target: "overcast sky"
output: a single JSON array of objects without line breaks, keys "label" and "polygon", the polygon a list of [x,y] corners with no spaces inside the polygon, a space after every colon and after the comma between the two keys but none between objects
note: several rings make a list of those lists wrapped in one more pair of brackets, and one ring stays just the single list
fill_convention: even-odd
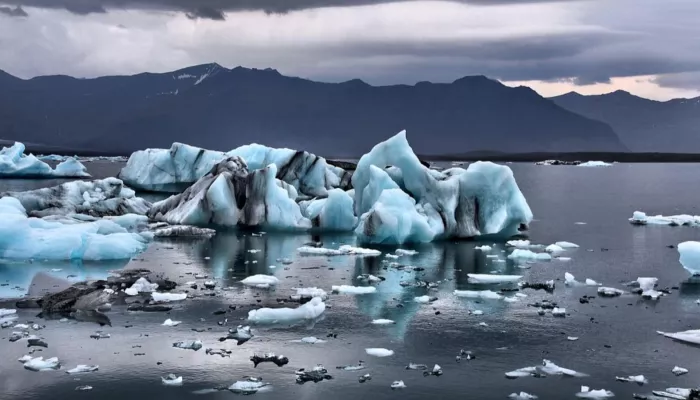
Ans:
[{"label": "overcast sky", "polygon": [[278,69],[280,73],[325,81],[342,81],[358,77],[372,84],[414,83],[420,81],[449,82],[466,75],[483,74],[511,85],[524,84],[547,96],[575,90],[584,93],[602,93],[622,89],[648,98],[663,99],[700,96],[700,0],[468,0],[440,1],[340,0],[0,0],[0,69],[24,78],[48,74],[65,74],[79,77],[168,71],[196,64],[215,62],[227,67],[241,66]]}]

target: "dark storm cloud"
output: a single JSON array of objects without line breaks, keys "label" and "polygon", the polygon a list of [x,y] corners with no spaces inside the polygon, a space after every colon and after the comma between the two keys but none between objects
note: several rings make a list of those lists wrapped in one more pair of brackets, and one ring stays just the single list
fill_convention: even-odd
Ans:
[{"label": "dark storm cloud", "polygon": [[684,73],[672,74],[658,76],[652,81],[660,86],[665,87],[679,89],[683,89],[700,90],[700,72],[688,72]]},{"label": "dark storm cloud", "polygon": [[[6,3],[22,6],[57,9],[64,9],[79,14],[100,13],[110,9],[148,9],[185,12],[190,18],[207,18],[217,20],[223,20],[225,12],[260,10],[270,13],[285,13],[290,11],[317,8],[370,5],[415,0],[10,0]],[[467,4],[484,5],[521,4],[560,2],[593,1],[594,0],[446,0],[451,2]]]},{"label": "dark storm cloud", "polygon": [[27,17],[28,15],[21,6],[17,6],[13,8],[11,7],[4,6],[0,6],[0,14],[12,17]]}]

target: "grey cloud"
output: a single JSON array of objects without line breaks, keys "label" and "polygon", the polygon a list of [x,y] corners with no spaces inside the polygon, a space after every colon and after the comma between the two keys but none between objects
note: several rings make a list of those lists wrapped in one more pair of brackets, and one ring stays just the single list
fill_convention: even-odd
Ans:
[{"label": "grey cloud", "polygon": [[0,6],[0,14],[12,17],[27,17],[28,15],[24,9],[20,6],[17,6],[13,8],[11,7],[4,6]]},{"label": "grey cloud", "polygon": [[698,72],[687,72],[683,73],[662,75],[655,78],[653,82],[660,86],[670,88],[700,90],[700,71]]},{"label": "grey cloud", "polygon": [[[285,13],[290,11],[326,7],[359,6],[417,0],[9,0],[8,2],[21,6],[56,9],[65,9],[77,14],[101,13],[109,9],[147,9],[185,12],[190,18],[207,18],[217,20],[223,20],[225,12],[260,10],[270,13]],[[563,2],[594,1],[595,0],[446,0],[457,3],[483,5],[523,4],[536,3]]]}]

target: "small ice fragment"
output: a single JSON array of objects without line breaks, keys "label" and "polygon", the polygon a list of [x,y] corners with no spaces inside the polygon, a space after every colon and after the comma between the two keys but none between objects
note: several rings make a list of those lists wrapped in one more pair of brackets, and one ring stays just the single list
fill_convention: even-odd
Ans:
[{"label": "small ice fragment", "polygon": [[576,394],[577,397],[583,398],[587,398],[598,399],[605,398],[614,397],[613,392],[604,389],[592,390],[587,386],[581,386],[581,391]]},{"label": "small ice fragment", "polygon": [[45,360],[41,357],[32,358],[24,362],[24,368],[28,370],[37,372],[39,371],[52,370],[56,370],[60,368],[60,363],[57,357],[49,358]]},{"label": "small ice fragment", "polygon": [[214,289],[216,286],[216,282],[212,280],[209,280],[204,282],[204,287],[208,289]]},{"label": "small ice fragment", "polygon": [[21,357],[17,360],[21,363],[24,363],[28,361],[32,360],[32,358],[34,358],[29,355],[25,355]]},{"label": "small ice fragment", "polygon": [[483,311],[481,310],[475,310],[470,313],[473,315],[483,315]]},{"label": "small ice fragment", "polygon": [[365,256],[378,256],[382,254],[381,251],[370,249],[355,247],[347,245],[343,245],[337,249],[331,249],[308,246],[303,246],[297,249],[298,252],[302,254],[313,255],[340,256],[346,255]]},{"label": "small ice fragment", "polygon": [[545,252],[550,253],[559,253],[564,251],[564,248],[558,245],[554,244],[550,245],[545,248]]},{"label": "small ice fragment", "polygon": [[111,335],[110,334],[99,331],[98,331],[93,334],[90,335],[90,338],[98,340],[101,339],[106,339],[111,338]]},{"label": "small ice fragment", "polygon": [[273,363],[279,367],[281,367],[289,363],[288,357],[281,355],[277,355],[274,353],[264,353],[261,355],[255,354],[249,358],[254,364],[255,369],[260,363],[269,362]]},{"label": "small ice fragment", "polygon": [[436,297],[432,297],[425,295],[423,296],[419,296],[414,298],[414,300],[415,302],[425,304],[436,301],[437,299]]},{"label": "small ice fragment", "polygon": [[536,253],[526,249],[516,248],[512,253],[507,256],[507,258],[512,259],[518,261],[547,261],[553,259],[549,253]]},{"label": "small ice fragment", "polygon": [[573,224],[578,225],[585,225],[588,223],[584,222],[576,222]]},{"label": "small ice fragment", "polygon": [[264,389],[271,384],[263,382],[260,379],[256,378],[247,377],[246,380],[237,381],[227,388],[228,390],[235,394],[239,394],[248,395],[256,393]]},{"label": "small ice fragment", "polygon": [[250,286],[254,286],[267,285],[267,287],[276,285],[280,282],[278,278],[270,275],[259,274],[257,275],[249,276],[241,281],[242,284]]},{"label": "small ice fragment", "polygon": [[613,288],[607,287],[599,287],[597,292],[599,296],[606,297],[616,297],[622,295],[624,292],[621,290]]},{"label": "small ice fragment", "polygon": [[170,326],[170,327],[179,325],[180,323],[181,325],[181,321],[175,321],[170,319],[166,319],[162,325],[165,326]]},{"label": "small ice fragment", "polygon": [[295,340],[292,342],[300,343],[313,344],[317,344],[326,343],[326,341],[324,340],[319,339],[315,337],[311,336],[312,337],[305,337],[299,340]]},{"label": "small ice fragment", "polygon": [[381,282],[383,279],[370,274],[362,274],[357,277],[358,280],[373,282]]},{"label": "small ice fragment", "polygon": [[475,291],[469,290],[454,290],[453,294],[458,297],[487,299],[498,300],[504,298],[499,294],[490,290]]},{"label": "small ice fragment", "polygon": [[566,315],[566,309],[564,308],[554,307],[552,310],[552,315],[556,317],[565,317]]},{"label": "small ice fragment", "polygon": [[151,295],[153,302],[158,303],[168,302],[175,301],[181,301],[187,298],[187,293],[166,293],[152,292]]},{"label": "small ice fragment", "polygon": [[531,244],[529,240],[511,240],[506,242],[506,245],[510,247],[521,248],[526,248],[530,247]]},{"label": "small ice fragment", "polygon": [[522,392],[516,393],[512,393],[508,396],[510,399],[517,400],[533,400],[538,398],[537,396],[526,393],[527,392]]},{"label": "small ice fragment", "polygon": [[334,293],[347,294],[353,294],[358,295],[375,293],[377,291],[376,287],[371,286],[363,287],[344,285],[340,285],[338,286],[332,286],[332,290]]},{"label": "small ice fragment", "polygon": [[578,337],[569,336],[568,335],[567,340],[571,341],[575,341],[579,339]]},{"label": "small ice fragment", "polygon": [[563,375],[573,377],[584,377],[588,375],[569,369],[560,367],[549,360],[543,359],[543,365],[539,369],[544,373],[550,375]]},{"label": "small ice fragment", "polygon": [[427,370],[428,368],[429,367],[425,364],[423,364],[409,363],[407,367],[404,369],[409,370]]},{"label": "small ice fragment", "polygon": [[63,270],[58,268],[54,268],[50,270],[52,271],[50,272],[60,272]]},{"label": "small ice fragment", "polygon": [[395,252],[396,255],[403,256],[410,256],[417,255],[418,253],[418,251],[413,250],[401,249],[397,249]]},{"label": "small ice fragment", "polygon": [[488,326],[488,324],[484,322],[481,322],[477,325],[481,326],[486,327]]},{"label": "small ice fragment", "polygon": [[100,366],[96,365],[85,365],[79,364],[74,368],[66,371],[67,374],[75,374],[93,372],[98,370]]},{"label": "small ice fragment", "polygon": [[569,257],[556,257],[555,259],[559,261],[566,262],[571,260],[571,258]]},{"label": "small ice fragment", "polygon": [[519,281],[522,277],[522,275],[503,275],[481,274],[468,274],[468,282],[474,284],[487,284],[508,283],[515,282]]},{"label": "small ice fragment", "polygon": [[88,385],[84,385],[82,386],[78,386],[74,389],[77,391],[89,391],[93,389],[93,387]]},{"label": "small ice fragment", "polygon": [[572,248],[578,248],[579,246],[577,244],[565,241],[559,241],[554,244],[560,247],[565,249]]},{"label": "small ice fragment", "polygon": [[588,277],[585,281],[585,284],[588,286],[598,286],[601,285],[597,282],[589,278]]},{"label": "small ice fragment", "polygon": [[204,279],[208,278],[208,275],[206,274],[202,274],[198,273],[194,275],[195,279]]},{"label": "small ice fragment", "polygon": [[386,325],[395,324],[395,321],[387,319],[376,319],[372,321],[372,324],[377,325]]},{"label": "small ice fragment", "polygon": [[482,245],[484,246],[476,246],[475,249],[478,250],[484,251],[488,251],[492,250],[492,247],[487,245]]},{"label": "small ice fragment", "polygon": [[311,300],[295,309],[289,308],[263,308],[249,311],[248,316],[248,321],[255,323],[280,323],[314,319],[318,317],[325,311],[326,305],[320,297],[314,297]]},{"label": "small ice fragment", "polygon": [[348,371],[353,371],[362,370],[366,368],[363,362],[361,360],[358,365],[350,365],[340,366],[336,367],[336,369]]},{"label": "small ice fragment", "polygon": [[28,330],[30,328],[29,325],[25,324],[17,324],[12,328],[17,329],[24,330]]},{"label": "small ice fragment", "polygon": [[394,351],[383,348],[365,348],[366,354],[377,357],[386,357],[394,355]]},{"label": "small ice fragment", "polygon": [[183,380],[182,376],[178,377],[174,374],[169,374],[165,377],[161,377],[162,383],[163,385],[170,386],[181,386],[183,382]]},{"label": "small ice fragment", "polygon": [[683,375],[688,373],[688,369],[677,366],[676,366],[672,369],[672,373],[677,376]]},{"label": "small ice fragment", "polygon": [[700,344],[700,329],[696,330],[689,330],[673,333],[669,333],[658,331],[656,332],[666,337],[674,339],[683,342],[691,343],[696,344]]},{"label": "small ice fragment", "polygon": [[537,367],[532,366],[534,367],[526,367],[517,369],[513,371],[505,372],[505,376],[510,379],[514,379],[522,377],[527,377],[537,373]]},{"label": "small ice fragment", "polygon": [[361,376],[358,378],[359,383],[364,383],[369,380],[371,380],[371,376],[370,374],[366,374]]},{"label": "small ice fragment", "polygon": [[428,372],[429,371],[425,371],[423,374],[425,377],[433,375],[434,376],[440,376],[444,373],[443,372],[441,368],[438,364],[435,364],[432,371]]},{"label": "small ice fragment", "polygon": [[632,382],[637,383],[641,385],[648,383],[648,380],[642,375],[638,375],[636,376],[620,377],[616,377],[616,380],[622,382]]},{"label": "small ice fragment", "polygon": [[314,287],[310,287],[306,288],[295,288],[292,290],[296,290],[296,295],[292,295],[292,299],[297,300],[304,298],[308,298],[319,297],[323,300],[328,299],[328,294],[322,289]]},{"label": "small ice fragment", "polygon": [[150,283],[145,277],[141,277],[129,288],[125,290],[125,293],[130,296],[138,295],[136,294],[141,293],[149,293],[154,291],[158,288],[158,284],[154,283]]},{"label": "small ice fragment", "polygon": [[398,389],[402,389],[406,388],[406,386],[403,381],[399,380],[401,381],[394,381],[391,385],[391,389],[393,390]]},{"label": "small ice fragment", "polygon": [[578,283],[575,279],[574,275],[568,272],[566,272],[565,275],[565,284],[568,286],[572,286],[577,284]]},{"label": "small ice fragment", "polygon": [[203,345],[201,341],[197,340],[188,340],[186,341],[181,341],[173,343],[173,347],[174,347],[182,349],[188,349],[192,350],[197,351],[202,348]]}]

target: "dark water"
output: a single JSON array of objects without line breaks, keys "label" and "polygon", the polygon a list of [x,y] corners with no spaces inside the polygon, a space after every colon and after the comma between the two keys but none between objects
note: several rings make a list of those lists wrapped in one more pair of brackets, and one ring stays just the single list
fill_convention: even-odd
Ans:
[{"label": "dark water", "polygon": [[[666,247],[687,240],[700,240],[700,229],[687,227],[633,226],[626,222],[634,210],[665,214],[698,213],[700,164],[621,164],[608,168],[546,167],[514,163],[511,168],[535,215],[530,240],[543,245],[566,239],[582,247],[566,252],[572,261],[539,262],[524,270],[511,263],[497,263],[475,248],[478,242],[448,242],[414,246],[419,255],[399,258],[400,263],[426,268],[418,273],[387,268],[380,258],[298,256],[295,250],[312,238],[308,235],[221,233],[206,241],[160,241],[130,262],[103,264],[0,264],[0,298],[66,285],[66,275],[77,275],[73,280],[104,277],[110,269],[141,267],[163,272],[180,283],[194,280],[192,273],[204,273],[216,279],[220,287],[234,287],[212,298],[199,290],[169,313],[131,313],[118,306],[108,313],[113,326],[101,328],[113,337],[95,341],[88,336],[100,328],[97,324],[38,320],[31,311],[20,311],[20,321],[35,320],[48,326],[39,333],[51,346],[35,355],[58,356],[66,370],[80,364],[99,364],[100,371],[77,376],[58,371],[36,373],[24,370],[16,359],[27,353],[24,342],[7,342],[11,329],[0,331],[0,398],[16,399],[131,398],[222,398],[236,395],[225,391],[197,396],[194,391],[230,384],[246,375],[262,376],[274,389],[254,396],[271,399],[302,399],[407,398],[504,399],[512,392],[526,391],[543,399],[572,399],[582,385],[612,390],[619,399],[668,387],[695,387],[700,375],[700,349],[657,336],[656,330],[671,331],[700,328],[700,286],[687,283],[688,275],[679,264],[677,250]],[[216,323],[226,318],[230,327],[245,319],[250,309],[265,306],[277,307],[277,298],[286,298],[298,286],[317,286],[330,291],[330,285],[358,284],[356,277],[363,272],[386,278],[375,295],[333,295],[322,319],[293,327],[254,327],[257,337],[241,346],[216,340],[227,330]],[[528,297],[518,303],[454,298],[452,290],[478,288],[467,284],[467,272],[522,274],[527,281],[560,280],[554,294],[524,290]],[[594,298],[590,304],[579,304],[580,296],[596,294],[593,287],[566,288],[562,278],[568,270],[580,280],[591,278],[608,286],[626,289],[621,283],[643,276],[658,276],[660,287],[680,287],[655,303],[628,294],[615,299]],[[543,358],[590,375],[585,378],[505,379],[504,372],[541,363]],[[230,359],[170,347],[174,340],[201,339],[205,346],[233,350]],[[322,363],[335,380],[295,385],[294,370]],[[275,290],[248,289],[236,282],[256,273],[275,274],[281,282]],[[565,319],[539,315],[526,304],[544,299],[556,301],[570,313]],[[248,359],[253,353],[271,351],[290,357],[290,364],[281,368],[266,363],[255,368]],[[444,376],[423,377],[420,372],[403,369],[410,362],[442,365]],[[54,182],[0,181],[0,191],[34,188]],[[416,278],[441,282],[437,290],[403,287],[398,283]],[[651,382],[645,386],[616,382],[614,376],[645,375]],[[183,387],[163,387],[159,377],[172,373],[184,377]],[[113,175],[114,164],[87,164],[95,177]],[[378,358],[365,355],[364,348],[382,347],[396,351],[392,357]],[[321,236],[327,247],[353,242],[353,236]],[[367,370],[351,372],[335,370],[336,366],[353,364],[365,359]],[[460,349],[471,350],[478,358],[457,364],[454,360]],[[415,304],[412,299],[425,293],[439,298],[431,305]],[[291,342],[306,336],[315,336],[328,342],[314,345]],[[675,364],[690,369],[690,374],[678,377],[670,373]],[[408,388],[393,392],[388,386],[395,380],[403,380]],[[396,325],[380,326],[370,324],[376,318],[393,319]],[[175,328],[160,326],[167,317],[184,322]],[[360,385],[357,376],[370,372],[373,380]],[[225,316],[214,316],[212,312],[235,305]],[[94,386],[92,392],[74,392],[78,385]],[[497,244],[491,253],[503,258],[503,245]],[[293,264],[284,266],[276,260],[291,257]],[[483,316],[469,315],[468,310],[483,310]],[[192,332],[192,328],[211,329],[203,333]],[[567,335],[581,338],[568,342]]]}]

